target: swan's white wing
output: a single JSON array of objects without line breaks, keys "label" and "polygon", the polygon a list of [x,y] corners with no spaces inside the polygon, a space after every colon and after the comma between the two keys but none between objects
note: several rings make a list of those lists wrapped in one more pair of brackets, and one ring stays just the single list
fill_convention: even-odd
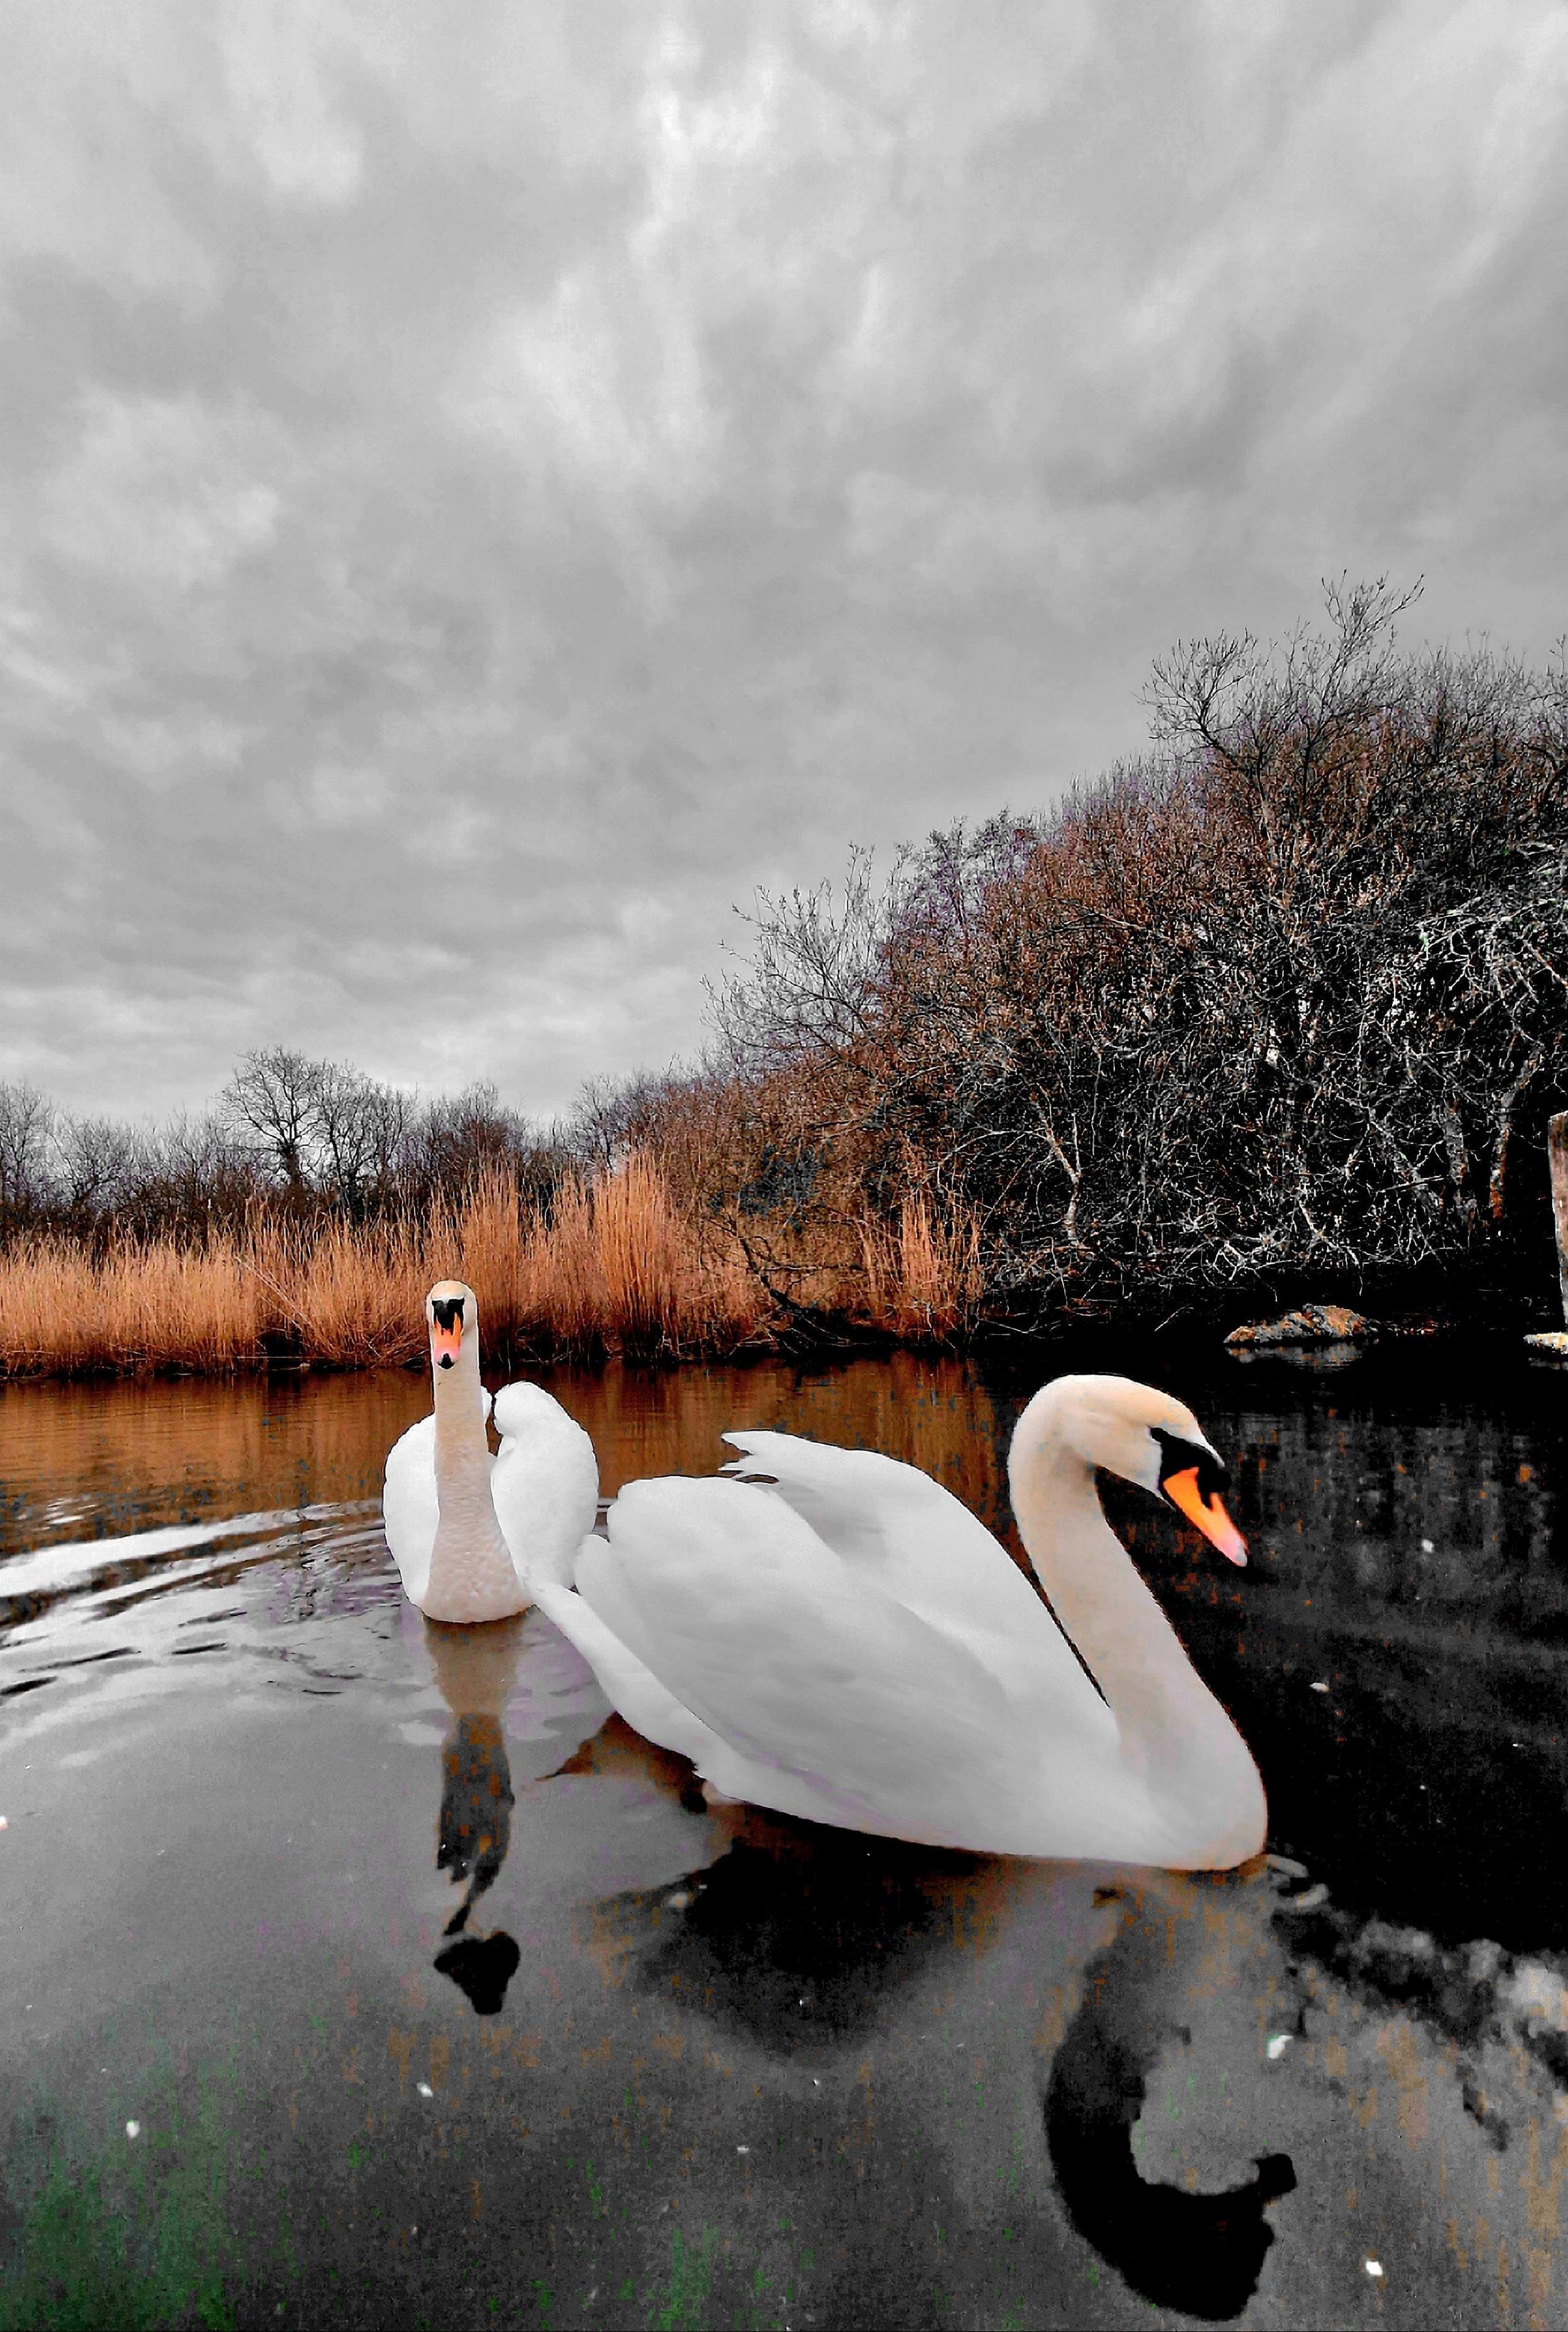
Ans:
[{"label": "swan's white wing", "polygon": [[384,1525],[387,1543],[410,1600],[418,1601],[426,1588],[439,1515],[435,1465],[435,1419],[433,1414],[418,1420],[393,1445],[386,1463],[383,1499]]},{"label": "swan's white wing", "polygon": [[494,1420],[502,1441],[492,1472],[492,1492],[498,1520],[521,1577],[535,1591],[544,1580],[570,1583],[578,1544],[594,1525],[598,1500],[598,1472],[591,1438],[542,1387],[519,1381],[502,1389],[494,1399]]},{"label": "swan's white wing", "polygon": [[706,1725],[681,1704],[618,1637],[586,1598],[554,1582],[536,1582],[537,1603],[592,1668],[602,1688],[625,1720],[647,1739],[693,1761],[703,1773],[722,1757],[722,1745]]},{"label": "swan's white wing", "polygon": [[862,1579],[974,1651],[1017,1700],[1069,1714],[1085,1736],[1113,1748],[1119,1735],[1115,1721],[1034,1589],[996,1538],[961,1502],[922,1470],[874,1451],[850,1449],[770,1431],[731,1431],[722,1438],[743,1454],[724,1471],[773,1477],[775,1492]]},{"label": "swan's white wing", "polygon": [[578,1554],[578,1591],[616,1639],[677,1703],[732,1753],[710,1778],[752,1802],[904,1836],[986,1848],[1017,1830],[1019,1798],[1037,1791],[1038,1754],[1021,1751],[999,1681],[972,1652],[861,1577],[780,1499],[748,1486],[675,1477],[633,1483],[611,1508],[608,1541],[590,1539]]}]

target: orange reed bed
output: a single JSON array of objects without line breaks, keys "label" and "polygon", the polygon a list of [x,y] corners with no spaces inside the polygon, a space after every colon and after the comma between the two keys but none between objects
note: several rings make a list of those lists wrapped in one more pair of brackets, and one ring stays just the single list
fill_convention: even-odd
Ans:
[{"label": "orange reed bed", "polygon": [[[487,1349],[536,1356],[609,1352],[648,1357],[734,1352],[773,1343],[788,1313],[735,1240],[679,1205],[655,1163],[636,1156],[612,1173],[560,1192],[550,1221],[522,1210],[503,1177],[482,1182],[464,1204],[427,1219],[356,1227],[339,1221],[304,1232],[267,1223],[189,1248],[167,1241],[125,1242],[96,1255],[65,1238],[35,1237],[0,1255],[0,1376],[220,1371],[260,1364],[271,1352],[338,1368],[394,1364],[416,1359],[424,1349],[423,1295],[435,1279],[460,1276],[477,1291]],[[795,1254],[789,1285],[796,1300],[866,1329],[913,1342],[948,1341],[970,1319],[979,1294],[978,1241],[971,1227],[953,1228],[914,1195],[894,1226],[856,1225],[839,1254]]]}]

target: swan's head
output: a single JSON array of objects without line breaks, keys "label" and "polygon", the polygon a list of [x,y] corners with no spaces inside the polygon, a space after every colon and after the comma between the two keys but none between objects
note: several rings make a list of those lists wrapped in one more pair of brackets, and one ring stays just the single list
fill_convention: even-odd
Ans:
[{"label": "swan's head", "polygon": [[476,1346],[478,1328],[478,1305],[473,1291],[462,1282],[445,1281],[435,1284],[425,1299],[433,1368],[438,1371],[450,1371],[456,1363],[466,1340]]},{"label": "swan's head", "polygon": [[1155,1389],[1120,1376],[1084,1374],[1059,1378],[1038,1393],[1019,1421],[1018,1438],[1028,1422],[1071,1448],[1087,1467],[1104,1468],[1134,1483],[1175,1506],[1229,1560],[1240,1566],[1247,1563],[1246,1543],[1224,1507],[1221,1494],[1229,1479],[1228,1469],[1186,1405]]}]

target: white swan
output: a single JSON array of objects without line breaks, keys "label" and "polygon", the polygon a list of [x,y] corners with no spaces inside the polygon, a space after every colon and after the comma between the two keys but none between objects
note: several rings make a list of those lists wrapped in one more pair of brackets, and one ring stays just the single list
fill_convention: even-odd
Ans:
[{"label": "white swan", "polygon": [[1230,1868],[1262,1849],[1267,1802],[1254,1760],[1105,1522],[1093,1477],[1098,1466],[1168,1497],[1235,1563],[1246,1548],[1218,1496],[1226,1471],[1190,1411],[1166,1394],[1116,1376],[1061,1377],[1035,1396],[1018,1422],[1009,1460],[1013,1503],[1022,1538],[1061,1627],[997,1541],[959,1501],[917,1469],[884,1457],[760,1431],[724,1436],[743,1455],[726,1470],[755,1480],[667,1478],[633,1482],[610,1508],[607,1539],[588,1538],[576,1559],[576,1592],[557,1580],[537,1584],[540,1605],[588,1658],[623,1716],[650,1739],[689,1757],[717,1792],[800,1817],[939,1845],[1031,1856],[1113,1859],[1188,1868]]},{"label": "white swan", "polygon": [[542,1388],[521,1381],[503,1387],[492,1400],[501,1452],[492,1460],[486,1429],[492,1400],[479,1381],[478,1299],[465,1284],[439,1282],[426,1298],[435,1400],[434,1412],[406,1430],[387,1455],[382,1503],[387,1538],[409,1599],[432,1620],[466,1624],[498,1620],[530,1608],[537,1576],[569,1578],[578,1544],[595,1522],[598,1491],[598,1466],[590,1438]]}]

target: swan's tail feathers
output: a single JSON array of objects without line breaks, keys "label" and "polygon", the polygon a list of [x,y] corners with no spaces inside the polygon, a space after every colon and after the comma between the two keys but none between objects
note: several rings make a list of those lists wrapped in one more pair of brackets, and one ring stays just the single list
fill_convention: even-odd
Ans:
[{"label": "swan's tail feathers", "polygon": [[916,1492],[934,1490],[944,1499],[950,1496],[919,1469],[878,1451],[846,1448],[772,1430],[725,1431],[721,1438],[741,1454],[720,1468],[722,1473],[741,1479],[757,1477],[774,1484],[789,1497],[798,1491],[858,1504],[873,1498],[895,1495],[901,1489]]},{"label": "swan's tail feathers", "polygon": [[581,1567],[584,1558],[595,1545],[603,1544],[602,1536],[596,1532],[590,1532],[579,1540],[570,1560],[568,1578],[559,1583],[575,1587],[580,1583]]},{"label": "swan's tail feathers", "polygon": [[770,1489],[809,1523],[831,1544],[835,1521],[854,1518],[888,1495],[899,1476],[911,1470],[879,1454],[760,1429],[753,1431],[726,1431],[722,1438],[740,1453],[719,1469],[725,1477]]},{"label": "swan's tail feathers", "polygon": [[[548,1584],[567,1591],[574,1587],[582,1546],[588,1543],[579,1534],[580,1513],[558,1516],[551,1526],[540,1529],[537,1514],[527,1536],[526,1568],[530,1590],[540,1601],[540,1589]],[[496,1499],[498,1513],[502,1512],[500,1498]]]},{"label": "swan's tail feathers", "polygon": [[[537,1601],[540,1608],[589,1663],[607,1697],[626,1721],[645,1738],[699,1764],[722,1754],[723,1746],[706,1726],[674,1697],[622,1641],[582,1595],[547,1581],[537,1587]],[[602,1547],[602,1540],[588,1543]]]},{"label": "swan's tail feathers", "polygon": [[720,1438],[741,1454],[719,1468],[725,1475],[743,1478],[754,1471],[767,1473],[767,1456],[770,1444],[789,1444],[789,1453],[807,1453],[801,1462],[811,1465],[810,1453],[827,1445],[814,1444],[798,1437],[781,1435],[760,1429],[753,1430],[725,1430]]}]

